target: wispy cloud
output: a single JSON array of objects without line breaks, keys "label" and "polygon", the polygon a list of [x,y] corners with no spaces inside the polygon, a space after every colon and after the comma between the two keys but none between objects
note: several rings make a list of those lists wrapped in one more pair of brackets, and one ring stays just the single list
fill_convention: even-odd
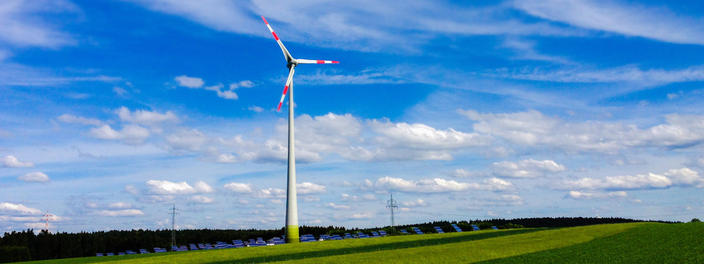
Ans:
[{"label": "wispy cloud", "polygon": [[689,44],[704,44],[704,19],[700,18],[687,17],[673,12],[663,7],[650,7],[638,4],[629,4],[612,1],[590,0],[572,0],[568,1],[554,0],[515,0],[513,6],[534,16],[553,21],[561,22],[583,28],[611,32],[631,36],[648,38],[667,42]]}]

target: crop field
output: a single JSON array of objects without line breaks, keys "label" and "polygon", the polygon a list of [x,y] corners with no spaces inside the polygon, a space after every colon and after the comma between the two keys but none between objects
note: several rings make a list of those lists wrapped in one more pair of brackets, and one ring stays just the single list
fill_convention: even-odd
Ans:
[{"label": "crop field", "polygon": [[251,248],[230,249],[119,256],[78,258],[31,262],[36,263],[306,263],[493,263],[704,263],[704,223],[671,224],[651,223],[630,223],[599,225],[553,229],[526,229],[492,230],[457,233],[396,236],[389,237],[316,242]]}]

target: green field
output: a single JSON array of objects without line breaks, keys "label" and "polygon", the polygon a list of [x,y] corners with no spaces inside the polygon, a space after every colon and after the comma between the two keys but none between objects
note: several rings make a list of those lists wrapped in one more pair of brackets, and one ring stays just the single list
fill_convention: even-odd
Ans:
[{"label": "green field", "polygon": [[200,263],[360,263],[468,263],[472,262],[491,263],[704,263],[704,223],[671,224],[649,223],[630,223],[601,225],[554,229],[525,229],[497,230],[457,233],[396,236],[392,237],[331,241],[252,248],[232,249],[122,256],[77,258],[35,262],[31,263]]}]

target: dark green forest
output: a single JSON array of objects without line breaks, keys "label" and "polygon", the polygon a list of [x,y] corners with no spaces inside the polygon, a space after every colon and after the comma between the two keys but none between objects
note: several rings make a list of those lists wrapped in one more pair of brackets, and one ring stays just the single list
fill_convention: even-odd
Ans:
[{"label": "dark green forest", "polygon": [[[155,247],[170,248],[171,242],[171,230],[140,230],[106,231],[71,233],[49,233],[45,231],[36,232],[30,229],[26,231],[6,233],[0,238],[0,262],[5,262],[25,260],[36,260],[88,256],[95,256],[97,252],[122,252],[130,250],[146,249],[150,251]],[[433,226],[439,226],[447,232],[453,232],[452,223],[456,223],[460,228],[467,231],[471,230],[471,224],[476,224],[482,229],[487,229],[496,225],[499,229],[529,227],[566,227],[599,224],[638,222],[642,220],[618,218],[529,218],[478,220],[454,222],[442,221],[410,225],[400,225],[395,228],[388,227],[361,229],[347,229],[343,227],[336,227],[300,226],[300,234],[312,234],[317,237],[323,234],[342,234],[362,231],[367,233],[374,230],[386,230],[390,235],[398,234],[397,230],[413,227],[417,227],[427,233],[435,233]],[[277,236],[281,237],[284,233],[284,229],[264,230],[234,230],[201,229],[197,230],[176,230],[176,245],[186,245],[190,243],[212,243],[219,241],[231,243],[235,239],[245,240],[260,237],[267,239]]]}]

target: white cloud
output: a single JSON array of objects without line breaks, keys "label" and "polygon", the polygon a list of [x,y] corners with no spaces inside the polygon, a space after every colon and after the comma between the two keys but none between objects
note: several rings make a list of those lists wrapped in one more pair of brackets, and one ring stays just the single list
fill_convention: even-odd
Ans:
[{"label": "white cloud", "polygon": [[116,86],[112,88],[113,92],[119,96],[124,96],[128,94],[128,91],[122,87]]},{"label": "white cloud", "polygon": [[499,191],[508,190],[513,188],[513,184],[505,180],[504,180],[497,178],[490,178],[483,181],[483,186],[480,186],[484,189],[494,191]]},{"label": "white cloud", "polygon": [[641,129],[634,125],[617,122],[588,121],[584,122],[566,122],[557,118],[546,116],[535,110],[524,112],[492,114],[481,114],[471,110],[458,110],[462,114],[476,122],[473,126],[476,132],[502,138],[512,143],[528,146],[535,146],[557,148],[572,152],[584,152],[588,151],[612,153],[628,148],[639,147],[660,147],[671,148],[692,146],[704,142],[704,116],[670,114],[665,116],[665,123]]},{"label": "white cloud", "polygon": [[178,85],[183,87],[192,88],[200,88],[204,85],[204,81],[200,78],[194,77],[190,77],[185,75],[181,75],[174,78],[175,81],[178,82]]},{"label": "white cloud", "polygon": [[214,189],[206,183],[203,181],[199,181],[195,183],[194,188],[197,192],[202,193],[210,193],[214,192]]},{"label": "white cloud", "polygon": [[473,173],[468,171],[464,169],[456,169],[450,173],[453,177],[462,178],[470,177],[470,176],[474,175]]},{"label": "white cloud", "polygon": [[406,207],[423,207],[428,206],[428,204],[425,200],[418,198],[420,199],[418,199],[411,201],[402,202],[401,204]]},{"label": "white cloud", "polygon": [[569,197],[575,199],[595,199],[616,198],[620,198],[627,197],[627,193],[625,191],[605,192],[593,192],[573,191],[569,191],[568,196]]},{"label": "white cloud", "polygon": [[118,116],[123,122],[127,122],[132,123],[143,125],[155,125],[163,123],[172,122],[170,123],[178,122],[179,118],[172,112],[168,111],[164,113],[160,113],[155,111],[141,110],[130,111],[128,108],[123,106],[115,110],[115,111]]},{"label": "white cloud", "polygon": [[329,203],[325,205],[333,209],[342,210],[346,210],[350,209],[350,206],[346,205],[336,204],[332,202]]},{"label": "white cloud", "polygon": [[603,69],[585,69],[580,67],[556,70],[552,71],[546,71],[539,69],[532,69],[526,68],[510,71],[502,69],[494,73],[486,74],[487,77],[506,78],[524,80],[573,83],[635,83],[648,86],[659,85],[670,83],[700,81],[704,80],[704,66],[693,66],[683,69],[675,69],[671,70],[659,69],[641,69],[635,66],[629,65],[615,68]]},{"label": "white cloud", "polygon": [[189,198],[189,200],[197,203],[206,204],[213,203],[214,201],[214,199],[210,197],[201,195],[194,195]]},{"label": "white cloud", "polygon": [[108,208],[115,209],[127,209],[132,208],[132,205],[128,203],[124,202],[113,202],[108,205]]},{"label": "white cloud", "polygon": [[229,153],[222,153],[221,155],[220,153],[216,159],[216,162],[223,163],[233,163],[237,161],[237,159],[233,154]]},{"label": "white cloud", "polygon": [[376,200],[376,197],[372,194],[365,194],[361,196],[346,194],[348,193],[342,193],[341,196],[341,200],[344,201],[371,201]]},{"label": "white cloud", "polygon": [[196,189],[194,188],[186,182],[174,182],[163,180],[148,180],[146,183],[150,193],[165,195],[176,194],[191,194],[196,193]]},{"label": "white cloud", "polygon": [[[237,4],[228,1],[216,0],[197,4],[183,1],[161,0],[159,1],[136,1],[149,9],[169,14],[180,16],[217,30],[271,38],[262,21],[250,14],[254,13],[266,16],[284,42],[290,41],[344,49],[377,50],[392,47],[398,52],[412,50],[416,46],[433,39],[438,35],[553,35],[572,35],[575,31],[551,23],[528,21],[507,17],[511,11],[508,5],[477,7],[464,7],[460,5],[447,3],[432,3],[420,1],[409,1],[402,6],[390,3],[367,0],[353,2],[329,2],[323,5],[315,1],[301,1],[294,3],[283,1],[253,1],[246,4]],[[369,17],[384,17],[393,24],[382,21],[365,19]]]},{"label": "white cloud", "polygon": [[242,87],[248,88],[254,86],[254,83],[252,81],[246,80],[230,84],[226,90],[224,84],[219,84],[208,86],[204,86],[205,82],[200,78],[183,75],[173,78],[178,84],[179,86],[194,89],[203,89],[216,92],[218,97],[226,99],[237,100],[238,96],[235,92],[236,89]]},{"label": "white cloud", "polygon": [[700,188],[704,188],[704,178],[697,172],[688,168],[683,168],[679,169],[672,169],[662,174],[651,173],[643,174],[619,176],[608,176],[602,179],[585,177],[577,180],[566,182],[566,188],[585,189],[603,189],[610,190],[614,189],[618,190],[639,189],[652,189],[667,188],[673,186],[691,186]]},{"label": "white cloud", "polygon": [[551,160],[540,160],[528,159],[517,162],[504,161],[500,162],[495,162],[492,164],[494,175],[505,177],[526,178],[530,178],[542,176],[546,174],[560,172],[565,170],[564,166]]},{"label": "white cloud", "polygon": [[370,125],[373,130],[383,136],[379,141],[388,144],[403,146],[410,148],[433,149],[449,149],[469,147],[483,146],[488,143],[486,139],[477,134],[460,132],[450,128],[446,130],[439,130],[423,124],[417,124],[382,122],[374,120]]},{"label": "white cloud", "polygon": [[149,130],[143,127],[136,125],[127,125],[123,126],[122,130],[118,131],[113,129],[110,125],[103,125],[98,127],[93,128],[89,131],[90,135],[94,137],[99,139],[110,140],[121,140],[128,144],[141,144],[148,138],[150,134]]},{"label": "white cloud", "polygon": [[373,217],[374,217],[374,213],[370,212],[363,212],[359,213],[353,213],[350,215],[349,216],[350,219],[369,219]]},{"label": "white cloud", "polygon": [[11,214],[30,215],[34,215],[41,214],[41,211],[38,209],[28,207],[22,204],[16,204],[7,202],[4,202],[0,203],[0,212],[3,212]]},{"label": "white cloud", "polygon": [[524,1],[513,1],[514,6],[534,16],[546,19],[565,23],[584,28],[612,32],[630,36],[643,37],[668,42],[688,44],[704,44],[704,20],[700,18],[690,18],[680,14],[676,14],[664,7],[649,7],[636,4],[623,5],[613,1],[597,1],[593,0],[575,1],[543,0],[534,0]]},{"label": "white cloud", "polygon": [[297,193],[302,195],[311,194],[317,194],[324,193],[326,192],[326,188],[325,186],[309,182],[304,182],[296,184],[297,189]]},{"label": "white cloud", "polygon": [[60,121],[66,123],[74,123],[86,125],[90,125],[99,126],[103,124],[103,122],[97,119],[81,117],[68,114],[63,114],[57,118]]},{"label": "white cloud", "polygon": [[3,25],[0,29],[0,41],[19,46],[33,46],[53,48],[74,44],[75,40],[69,34],[59,31],[55,28],[56,24],[44,21],[41,14],[54,14],[79,13],[77,7],[69,1],[31,1],[7,0],[0,2],[0,24]]},{"label": "white cloud", "polygon": [[135,186],[131,185],[126,185],[125,187],[125,191],[131,194],[136,195],[139,193],[139,192]]},{"label": "white cloud", "polygon": [[470,189],[478,189],[480,185],[476,184],[465,183],[439,178],[429,179],[425,179],[417,181],[410,180],[406,180],[402,178],[396,178],[387,176],[378,179],[374,185],[376,188],[394,190],[408,192],[433,193],[464,191]]},{"label": "white cloud", "polygon": [[251,193],[253,192],[253,188],[251,184],[232,182],[225,184],[223,187],[227,189],[236,193]]},{"label": "white cloud", "polygon": [[171,134],[165,137],[165,141],[171,149],[178,151],[184,150],[193,151],[197,151],[201,150],[204,145],[208,142],[209,138],[204,134],[198,130],[194,129],[188,130],[181,130],[177,133]]},{"label": "white cloud", "polygon": [[41,172],[30,172],[18,177],[18,179],[27,182],[48,182],[49,178],[45,173]]},{"label": "white cloud", "polygon": [[286,198],[286,191],[282,189],[278,188],[265,188],[267,189],[262,189],[258,190],[257,195],[260,198],[264,198],[271,199],[275,198],[279,199]]},{"label": "white cloud", "polygon": [[118,210],[102,210],[98,211],[97,214],[103,216],[116,217],[140,216],[145,214],[140,210],[136,209],[120,209]]},{"label": "white cloud", "polygon": [[264,111],[264,108],[254,105],[252,106],[250,106],[249,105],[248,110],[258,113],[260,113]]},{"label": "white cloud", "polygon": [[19,160],[19,159],[12,155],[7,155],[0,160],[2,163],[4,167],[13,168],[29,167],[33,167],[35,165],[31,162],[23,162]]}]

